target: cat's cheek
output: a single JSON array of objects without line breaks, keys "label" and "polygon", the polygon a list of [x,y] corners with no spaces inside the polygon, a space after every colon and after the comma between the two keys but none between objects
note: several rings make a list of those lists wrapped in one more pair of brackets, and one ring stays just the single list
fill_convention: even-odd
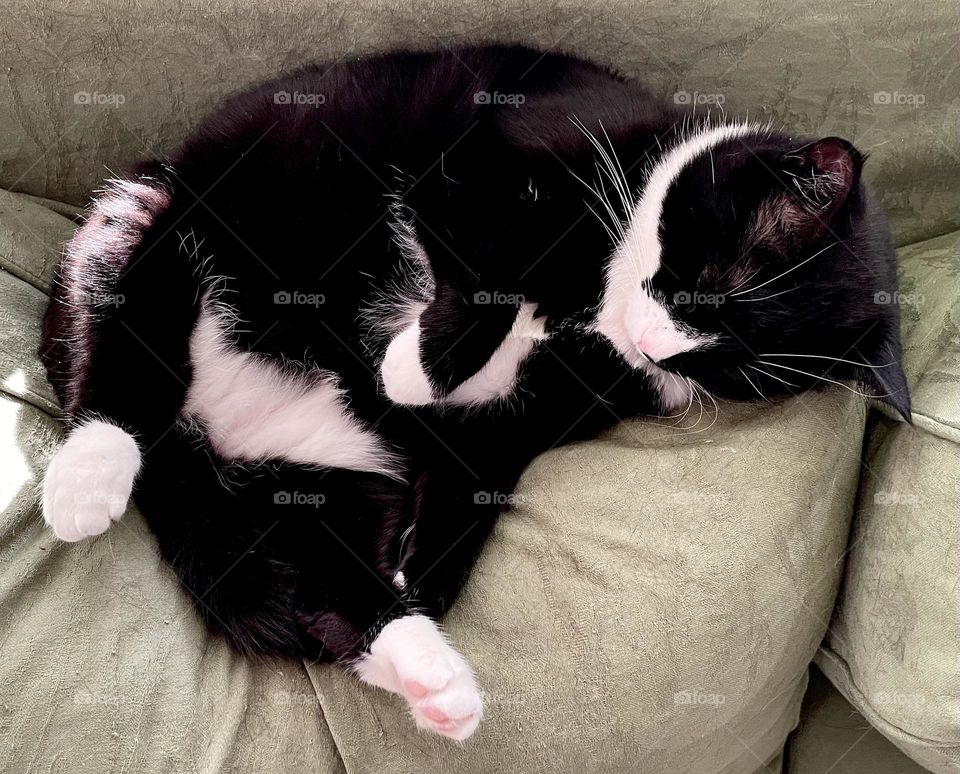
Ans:
[{"label": "cat's cheek", "polygon": [[390,342],[380,369],[381,378],[386,396],[396,404],[411,406],[425,406],[434,402],[433,389],[428,377],[421,364],[419,348],[420,328],[419,323],[414,323],[399,334]]}]

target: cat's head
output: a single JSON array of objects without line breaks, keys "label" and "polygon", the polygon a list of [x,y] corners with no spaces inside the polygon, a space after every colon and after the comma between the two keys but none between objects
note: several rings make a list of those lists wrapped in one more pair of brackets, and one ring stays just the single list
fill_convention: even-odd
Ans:
[{"label": "cat's head", "polygon": [[627,362],[658,377],[667,407],[686,402],[690,379],[719,397],[743,398],[788,394],[825,383],[853,381],[865,394],[885,400],[909,420],[910,401],[901,363],[896,263],[885,220],[861,181],[862,156],[851,144],[839,138],[797,139],[745,123],[702,128],[673,145],[642,178],[636,200],[625,185],[624,207],[629,213],[606,269],[605,288],[593,329],[608,339]]}]

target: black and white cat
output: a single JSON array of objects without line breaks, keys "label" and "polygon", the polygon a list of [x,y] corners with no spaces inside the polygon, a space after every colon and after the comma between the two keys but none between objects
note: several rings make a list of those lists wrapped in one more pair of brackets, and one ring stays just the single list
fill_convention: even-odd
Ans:
[{"label": "black and white cat", "polygon": [[104,532],[121,516],[132,494],[205,622],[243,652],[337,660],[368,682],[404,696],[419,726],[463,740],[481,720],[482,702],[471,669],[433,622],[452,604],[526,463],[551,446],[597,433],[625,416],[685,410],[700,392],[735,399],[783,395],[820,384],[853,380],[909,417],[896,306],[875,304],[876,294],[896,290],[895,261],[883,217],[860,181],[862,157],[843,139],[799,139],[754,124],[685,120],[638,86],[589,63],[521,48],[491,47],[440,53],[404,53],[303,70],[233,97],[163,163],[148,162],[103,189],[63,256],[45,326],[42,356],[63,405],[70,435],[51,462],[44,484],[44,516],[59,537],[75,541]]}]

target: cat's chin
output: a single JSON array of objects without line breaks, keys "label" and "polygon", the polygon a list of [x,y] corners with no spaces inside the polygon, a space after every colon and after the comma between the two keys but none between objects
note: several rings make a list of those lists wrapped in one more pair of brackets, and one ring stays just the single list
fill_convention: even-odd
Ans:
[{"label": "cat's chin", "polygon": [[658,393],[661,411],[667,413],[681,409],[689,405],[693,398],[693,388],[687,379],[678,374],[660,367],[656,364],[649,360],[645,360],[638,367],[646,373],[654,385]]}]

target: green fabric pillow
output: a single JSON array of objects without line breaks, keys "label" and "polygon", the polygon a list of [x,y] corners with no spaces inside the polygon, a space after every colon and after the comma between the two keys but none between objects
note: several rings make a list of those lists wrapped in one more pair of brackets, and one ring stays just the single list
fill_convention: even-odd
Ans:
[{"label": "green fabric pillow", "polygon": [[901,250],[905,356],[914,404],[914,427],[882,418],[869,438],[843,586],[836,611],[816,662],[858,710],[905,752],[931,770],[945,774],[960,769],[960,471],[960,267],[958,261],[959,233],[953,233]]}]

